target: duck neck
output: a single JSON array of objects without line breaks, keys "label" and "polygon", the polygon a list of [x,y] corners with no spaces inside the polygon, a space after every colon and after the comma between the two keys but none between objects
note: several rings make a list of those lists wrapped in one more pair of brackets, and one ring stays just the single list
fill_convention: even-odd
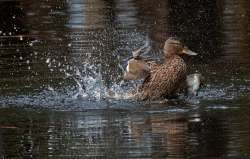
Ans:
[{"label": "duck neck", "polygon": [[172,55],[170,56],[165,56],[165,63],[169,61],[177,58],[182,58],[178,55]]}]

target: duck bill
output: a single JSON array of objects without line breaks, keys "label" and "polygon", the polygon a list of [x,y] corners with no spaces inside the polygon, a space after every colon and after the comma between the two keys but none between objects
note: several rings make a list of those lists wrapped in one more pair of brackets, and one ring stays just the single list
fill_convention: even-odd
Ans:
[{"label": "duck bill", "polygon": [[185,47],[182,52],[184,54],[185,54],[189,55],[194,56],[198,55],[198,53],[192,51],[186,47]]}]

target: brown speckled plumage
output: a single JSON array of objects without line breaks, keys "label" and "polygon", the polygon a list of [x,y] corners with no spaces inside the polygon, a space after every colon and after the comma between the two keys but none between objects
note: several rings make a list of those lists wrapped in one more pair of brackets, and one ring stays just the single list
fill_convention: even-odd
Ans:
[{"label": "brown speckled plumage", "polygon": [[177,55],[171,57],[163,64],[152,68],[151,75],[145,79],[144,83],[143,84],[139,89],[139,97],[143,100],[149,100],[147,99],[153,100],[168,97],[174,94],[186,77],[186,65],[183,59]]},{"label": "brown speckled plumage", "polygon": [[152,65],[151,67],[151,71],[150,75],[146,78],[143,84],[139,87],[137,96],[141,100],[156,100],[169,97],[175,94],[185,80],[186,78],[187,67],[184,61],[180,56],[180,55],[184,53],[188,54],[188,50],[189,51],[194,54],[196,54],[192,52],[185,47],[178,41],[174,39],[170,39],[166,41],[164,48],[165,61],[164,64],[158,65]]}]

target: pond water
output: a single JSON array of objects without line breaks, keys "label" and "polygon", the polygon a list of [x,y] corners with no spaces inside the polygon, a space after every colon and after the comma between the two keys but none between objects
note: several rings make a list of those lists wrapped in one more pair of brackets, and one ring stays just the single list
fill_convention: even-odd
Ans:
[{"label": "pond water", "polygon": [[[37,1],[26,0],[1,0],[0,5],[0,143],[0,158],[174,158],[223,158],[250,157],[250,115],[250,22],[250,4],[248,0],[240,0],[236,1],[224,0],[219,2],[214,0],[193,1],[181,0],[177,1],[147,0],[44,0]],[[198,71],[202,73],[206,79],[205,85],[200,91],[197,97],[190,98],[180,97],[165,104],[155,103],[148,104],[135,101],[129,98],[127,93],[139,83],[128,83],[122,81],[122,74],[127,61],[131,56],[131,51],[144,45],[146,41],[150,43],[151,50],[146,56],[161,62],[164,41],[171,36],[179,36],[189,48],[199,53],[198,57],[186,58],[190,73]],[[107,95],[114,94],[112,98]]]}]

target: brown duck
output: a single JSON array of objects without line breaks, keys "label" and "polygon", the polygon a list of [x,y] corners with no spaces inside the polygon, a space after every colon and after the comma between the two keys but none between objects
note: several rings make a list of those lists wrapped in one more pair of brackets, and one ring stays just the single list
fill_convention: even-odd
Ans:
[{"label": "brown duck", "polygon": [[151,65],[150,71],[150,75],[146,78],[144,82],[138,89],[137,97],[141,100],[157,100],[167,98],[173,96],[181,86],[183,82],[184,83],[187,76],[187,68],[186,64],[182,58],[181,56],[184,54],[191,55],[197,55],[197,53],[193,52],[181,43],[178,39],[174,38],[169,38],[165,43],[163,51],[164,52],[165,60],[163,64],[159,65]]}]

